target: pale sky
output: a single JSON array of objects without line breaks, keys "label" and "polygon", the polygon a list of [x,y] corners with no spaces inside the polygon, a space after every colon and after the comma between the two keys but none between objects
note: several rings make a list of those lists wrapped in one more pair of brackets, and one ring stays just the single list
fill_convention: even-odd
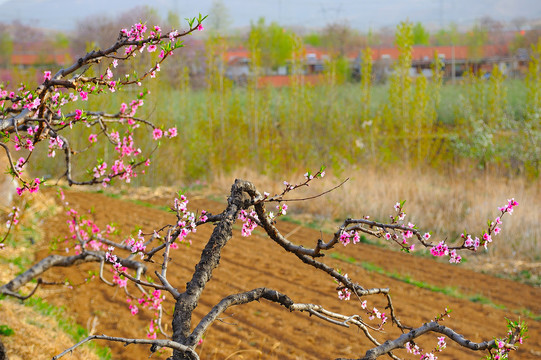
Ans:
[{"label": "pale sky", "polygon": [[[415,22],[420,21],[432,28],[452,21],[463,27],[472,25],[474,20],[483,16],[490,16],[498,20],[510,20],[518,17],[541,18],[541,0],[332,0],[224,0],[232,19],[232,28],[248,27],[250,22],[263,16],[269,21],[276,21],[285,26],[301,25],[310,28],[324,27],[328,22],[346,21],[353,27],[363,30],[385,26],[394,26],[401,21],[408,19]],[[213,0],[67,0],[0,0],[0,22],[9,22],[13,19],[43,27],[64,30],[70,30],[78,20],[92,14],[116,15],[138,5],[148,5],[158,9],[164,15],[170,10],[178,11],[182,18],[208,13]]]}]

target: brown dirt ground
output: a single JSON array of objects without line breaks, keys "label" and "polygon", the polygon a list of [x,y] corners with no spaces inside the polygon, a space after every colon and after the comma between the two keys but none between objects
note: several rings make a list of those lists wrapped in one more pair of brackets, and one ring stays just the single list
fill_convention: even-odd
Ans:
[{"label": "brown dirt ground", "polygon": [[[506,307],[504,310],[416,287],[380,274],[368,272],[359,266],[326,257],[325,262],[348,273],[350,277],[365,287],[389,287],[399,317],[405,325],[418,326],[436,316],[447,306],[453,309],[452,316],[444,322],[473,341],[487,340],[494,336],[502,336],[506,333],[505,316],[515,320],[518,316],[512,310],[528,309],[538,316],[541,312],[541,289],[477,273],[455,266],[362,244],[345,248],[340,245],[335,250],[361,261],[368,261],[390,272],[396,272],[433,285],[456,287],[461,294],[478,294]],[[210,328],[199,351],[202,359],[326,359],[340,357],[360,357],[370,344],[359,331],[335,326],[302,313],[290,313],[276,304],[262,301],[229,309],[222,319]],[[215,271],[195,312],[194,324],[222,298],[230,294],[264,286],[286,293],[296,302],[321,304],[330,310],[350,314],[360,313],[359,301],[340,302],[337,298],[334,283],[327,275],[303,264],[295,257],[259,233],[249,238],[241,237],[238,229],[223,251],[220,265]],[[96,332],[113,336],[145,337],[144,328],[150,320],[149,314],[130,316],[123,292],[95,280],[87,284],[73,289],[43,288],[37,294],[53,304],[65,306],[80,324],[97,323]],[[96,194],[69,191],[66,196],[71,205],[82,210],[93,209],[96,222],[102,226],[113,221],[127,234],[138,224],[147,233],[173,221],[172,215],[160,210]],[[173,253],[173,260],[168,272],[169,281],[182,291],[191,274],[212,229],[212,225],[199,229],[192,237],[192,247],[183,246]],[[526,318],[530,337],[512,359],[541,359],[541,322]],[[290,233],[289,240],[312,247],[321,233],[290,223],[279,223],[283,234]],[[89,270],[98,270],[97,264],[85,264],[77,268],[55,269],[47,273],[44,278],[57,281],[68,278],[75,283],[83,281]],[[114,359],[144,359],[150,355],[147,346],[111,344]],[[64,236],[66,232],[65,217],[58,215],[45,222],[45,240]],[[465,351],[449,342],[448,349],[439,354],[440,359],[478,359],[485,354]],[[225,205],[203,199],[192,199],[189,205],[191,209],[205,209],[218,214]],[[429,351],[437,342],[436,335],[429,335],[419,344]],[[388,333],[376,335],[380,341],[399,335],[396,329],[387,324]],[[384,308],[384,298],[379,296],[368,297],[369,305]],[[164,309],[171,314],[173,302],[166,301]],[[417,358],[398,350],[397,356],[412,359]],[[155,354],[151,357],[166,359],[168,351],[160,355]],[[44,248],[38,255],[40,259],[49,253]],[[168,205],[164,200],[154,200],[155,204]]]}]

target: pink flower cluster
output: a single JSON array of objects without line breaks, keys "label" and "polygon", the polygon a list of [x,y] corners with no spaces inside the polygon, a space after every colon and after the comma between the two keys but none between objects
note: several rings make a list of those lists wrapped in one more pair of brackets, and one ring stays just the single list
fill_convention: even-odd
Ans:
[{"label": "pink flower cluster", "polygon": [[[267,216],[270,221],[274,221],[277,217],[281,216],[285,216],[287,213],[288,205],[286,204],[280,204],[276,206],[277,213],[275,215],[273,212],[269,212]],[[268,198],[269,194],[270,193],[264,192],[264,199]],[[256,213],[252,211],[254,215]],[[254,228],[257,226],[255,224]],[[256,217],[257,219],[257,214]]]},{"label": "pink flower cluster", "polygon": [[445,337],[441,336],[443,337],[438,337],[438,343],[434,349],[433,350],[433,351],[422,354],[422,349],[420,349],[418,345],[414,344],[413,342],[409,342],[405,344],[405,347],[408,353],[411,353],[415,355],[421,355],[420,360],[436,360],[438,357],[433,353],[438,352],[440,352],[446,348],[446,346]]},{"label": "pink flower cluster", "polygon": [[[115,269],[111,269],[113,272],[113,283],[118,285],[121,288],[126,288],[128,280],[120,273],[122,273],[127,271],[126,267],[119,266],[117,265],[118,266],[113,268]],[[118,262],[114,264],[119,264]]]},{"label": "pink flower cluster", "polygon": [[161,294],[161,290],[155,290],[149,294],[144,294],[133,303],[131,298],[127,298],[126,300],[129,305],[130,314],[135,315],[139,313],[138,305],[143,308],[147,308],[154,311],[154,315],[155,319],[151,319],[149,327],[147,331],[147,337],[151,339],[157,339],[157,319],[160,313],[158,313],[161,309],[163,300],[165,300],[165,296]]},{"label": "pink flower cluster", "polygon": [[380,323],[379,328],[383,328],[381,327],[386,323],[387,319],[387,317],[385,313],[381,313],[375,306],[369,313],[369,320],[373,320],[376,318],[380,319],[381,321],[381,325]]},{"label": "pink flower cluster", "polygon": [[[415,247],[415,244],[409,245],[408,239],[412,238],[414,234],[413,230],[400,230],[390,234],[389,232],[385,232],[384,236],[386,240],[392,240],[396,242],[401,246],[404,251],[413,251]],[[391,224],[396,224],[400,225],[399,221],[400,222],[405,220],[406,214],[403,210],[404,205],[405,201],[395,202],[394,208],[397,214],[390,216]],[[416,228],[413,223],[409,222],[407,226],[412,229]],[[401,233],[402,237],[401,241],[397,240],[399,239],[397,232]],[[429,238],[430,236],[428,233],[424,235],[428,235]]]},{"label": "pink flower cluster", "polygon": [[125,28],[121,30],[121,33],[127,37],[128,41],[139,40],[144,40],[144,35],[147,30],[147,26],[141,22],[140,22],[133,25],[132,26],[130,30],[129,30]]},{"label": "pink flower cluster", "polygon": [[[340,282],[341,281],[335,280],[339,285],[338,294],[338,298],[341,300],[347,301],[350,300],[351,295],[351,291]],[[345,274],[344,276],[347,280],[348,278],[348,274]]]},{"label": "pink flower cluster", "polygon": [[100,178],[100,177],[105,175],[107,167],[107,163],[105,162],[101,162],[93,168],[93,174],[95,179]]},{"label": "pink flower cluster", "polygon": [[443,335],[442,337],[438,337],[438,343],[436,349],[439,351],[441,351],[445,349],[446,347],[445,337]]},{"label": "pink flower cluster", "polygon": [[411,342],[407,342],[405,345],[405,347],[408,353],[411,353],[415,355],[419,355],[421,354],[421,350],[418,345],[415,344]]},{"label": "pink flower cluster", "polygon": [[139,230],[138,235],[138,240],[136,240],[131,237],[125,240],[126,245],[130,247],[132,254],[139,254],[141,258],[143,260],[145,248],[146,250],[145,240],[141,230]]},{"label": "pink flower cluster", "polygon": [[[138,312],[138,308],[136,304],[130,304],[129,306],[130,312],[132,315],[136,315]],[[128,304],[131,300],[129,297],[127,300]]]},{"label": "pink flower cluster", "polygon": [[118,175],[120,174],[119,178],[127,183],[131,183],[131,178],[136,177],[137,174],[133,171],[133,167],[129,164],[125,164],[122,159],[117,159],[111,167],[112,174],[114,175]]},{"label": "pink flower cluster", "polygon": [[277,216],[285,216],[287,214],[287,210],[288,208],[287,204],[281,204],[277,206],[276,205],[277,212]]},{"label": "pink flower cluster", "polygon": [[[186,241],[186,237],[191,233],[195,233],[197,229],[197,221],[203,222],[206,222],[208,218],[205,210],[201,210],[201,215],[198,220],[195,213],[188,211],[187,206],[188,202],[189,202],[186,196],[182,194],[177,198],[174,199],[173,209],[180,215],[180,219],[177,223],[177,225],[180,229],[179,235],[176,239],[181,243]],[[171,248],[177,249],[177,245],[175,243],[171,244]],[[191,245],[191,240],[189,242]]]},{"label": "pink flower cluster", "polygon": [[388,318],[385,313],[381,313],[376,307],[373,307],[372,310],[368,310],[367,305],[367,300],[363,300],[361,303],[361,308],[365,310],[369,316],[369,320],[380,319],[381,321],[380,326],[379,324],[379,329],[382,329],[384,324],[387,322]]},{"label": "pink flower cluster", "polygon": [[508,200],[508,204],[502,207],[499,207],[498,210],[499,210],[503,213],[508,213],[511,215],[512,215],[514,207],[518,205],[518,202],[513,198]]},{"label": "pink flower cluster", "polygon": [[[402,232],[402,245],[406,247],[407,247],[408,243],[408,239],[412,238],[413,236],[413,231],[411,230],[407,230]],[[412,223],[408,223],[408,227],[412,229],[416,226]]]},{"label": "pink flower cluster", "polygon": [[463,246],[467,248],[473,248],[474,251],[476,251],[480,245],[480,241],[478,237],[475,237],[475,241],[470,234],[464,235],[466,234],[462,234],[461,237],[463,240],[464,238],[464,242]]},{"label": "pink flower cluster", "polygon": [[58,136],[56,137],[52,137],[49,139],[48,152],[48,157],[50,157],[54,158],[56,154],[55,149],[62,149],[64,144],[63,140]]},{"label": "pink flower cluster", "polygon": [[75,243],[74,248],[76,255],[87,249],[95,251],[99,251],[108,247],[97,238],[101,233],[100,228],[91,220],[78,215],[76,211],[71,208],[66,214],[72,218],[67,221],[71,238]]},{"label": "pink flower cluster", "polygon": [[13,207],[11,212],[8,214],[8,218],[9,218],[6,223],[6,227],[9,228],[12,226],[17,225],[19,222],[19,218],[20,214],[19,213],[20,209],[17,207]]},{"label": "pink flower cluster", "polygon": [[340,234],[339,241],[345,246],[347,246],[350,242],[351,238],[354,245],[360,241],[360,236],[357,231],[352,230],[350,231],[344,231]]},{"label": "pink flower cluster", "polygon": [[350,300],[351,294],[350,290],[346,288],[342,289],[341,288],[338,292],[338,298],[341,300],[346,300],[344,301]]},{"label": "pink flower cluster", "polygon": [[438,257],[445,256],[449,255],[449,250],[447,244],[446,245],[445,241],[441,241],[437,246],[433,246],[430,250],[431,254]]},{"label": "pink flower cluster", "polygon": [[149,327],[147,333],[147,338],[152,339],[156,339],[157,337],[156,329],[155,324],[158,321],[154,319],[150,321]]},{"label": "pink flower cluster", "polygon": [[255,210],[252,209],[249,214],[246,210],[242,210],[239,212],[238,219],[243,220],[243,224],[241,232],[242,236],[247,237],[251,235],[253,230],[257,227],[257,223],[253,220],[258,220],[258,217],[255,211]]},{"label": "pink flower cluster", "polygon": [[114,274],[113,278],[113,282],[117,284],[121,287],[125,287],[127,284],[127,280],[124,281],[123,277],[118,273],[122,272],[126,272],[127,268],[123,267],[118,258],[116,254],[112,254],[116,247],[110,246],[106,250],[105,257],[106,261],[112,264]]},{"label": "pink flower cluster", "polygon": [[131,117],[135,116],[138,109],[140,107],[144,105],[144,100],[142,99],[135,99],[131,101],[129,106],[130,108],[131,109],[129,113],[126,113],[128,106],[126,103],[122,103],[120,109],[120,113],[127,116]]},{"label": "pink flower cluster", "polygon": [[161,308],[163,300],[165,300],[165,296],[161,295],[161,290],[156,289],[150,294],[144,294],[136,300],[137,304],[131,304],[132,300],[130,297],[126,299],[127,303],[130,303],[129,308],[133,316],[138,313],[138,308],[137,303],[144,308],[148,308],[154,310],[158,310]]},{"label": "pink flower cluster", "polygon": [[[497,235],[501,232],[502,218],[506,213],[512,214],[514,207],[518,206],[518,202],[513,198],[508,200],[507,204],[497,209],[502,213],[494,219],[496,220],[490,222],[487,230],[483,232],[481,239],[477,237],[474,238],[469,234],[462,233],[461,237],[463,241],[463,247],[471,250],[476,251],[481,245],[486,249],[488,248],[488,244],[492,242],[492,236]],[[452,262],[453,258],[452,256],[450,262]]]},{"label": "pink flower cluster", "polygon": [[[96,117],[91,113],[86,113],[84,108],[73,106],[74,111],[68,114],[63,114],[61,108],[70,102],[87,101],[90,95],[104,92],[108,89],[113,92],[125,85],[136,83],[140,85],[142,81],[148,74],[133,77],[128,73],[125,78],[112,73],[118,65],[118,59],[113,59],[111,63],[105,67],[102,77],[91,78],[87,81],[75,83],[75,88],[71,90],[59,84],[48,84],[57,88],[45,96],[35,91],[28,91],[24,84],[16,91],[6,91],[0,83],[0,117],[12,111],[19,112],[23,109],[27,109],[30,113],[25,116],[27,120],[24,125],[28,130],[28,134],[21,132],[11,136],[10,140],[14,143],[15,151],[26,149],[32,153],[37,142],[47,139],[49,146],[48,157],[55,157],[57,149],[62,149],[65,145],[58,134],[67,126],[71,127],[79,121],[85,122],[89,128],[97,123],[89,121]],[[128,46],[127,54],[135,56],[135,50],[155,52],[162,46],[162,58],[172,53],[181,44],[173,42],[181,34],[177,31],[172,31],[168,34],[170,42],[161,42],[162,30],[159,26],[148,27],[140,21],[129,28],[121,30],[126,39],[133,42],[146,40],[143,43]],[[133,135],[131,130],[139,126],[139,122],[133,118],[138,108],[143,105],[144,90],[129,105],[122,104],[120,117],[125,114],[128,125],[132,125],[132,129],[126,132],[126,136],[121,141],[121,137],[117,135],[121,156],[137,156],[140,150],[125,143],[131,143],[129,137]],[[110,181],[113,175],[123,174],[119,178],[128,182],[136,173],[128,163],[133,164],[133,159],[115,164],[119,172],[106,176],[104,164],[97,164],[90,173],[94,173],[94,179],[101,178],[102,184],[107,185]],[[52,131],[41,133],[41,137],[35,136],[38,126],[34,126],[38,120],[34,120],[40,110],[48,112],[47,117],[50,121],[46,125],[52,127]],[[178,136],[178,130],[174,127],[169,129],[154,132],[153,136],[157,139],[163,137],[172,138]],[[38,190],[39,184],[35,180],[31,186],[21,179],[24,185],[19,188],[19,195],[28,190],[32,192]],[[52,72],[48,70],[43,73],[43,82],[52,82]],[[99,140],[97,134],[91,134],[87,139],[92,145]],[[161,59],[150,70],[156,74],[160,70]],[[19,168],[14,170],[19,172],[25,162],[21,162]],[[4,106],[10,102],[10,108]]]},{"label": "pink flower cluster", "polygon": [[16,151],[20,151],[23,147],[24,148],[31,152],[34,150],[34,143],[31,136],[26,137],[25,138],[23,134],[19,139],[19,136],[15,135],[13,136],[14,144],[14,148]]},{"label": "pink flower cluster", "polygon": [[16,190],[17,194],[20,196],[27,190],[31,193],[37,193],[35,192],[39,191],[39,187],[41,183],[41,179],[37,178],[35,178],[33,182],[33,183],[28,184],[27,182],[23,187],[17,187]]},{"label": "pink flower cluster", "polygon": [[25,158],[21,157],[20,157],[14,165],[16,171],[19,172],[23,171],[24,166],[26,163],[26,162]]},{"label": "pink flower cluster", "polygon": [[393,220],[393,222],[400,221],[398,220],[402,221],[405,219],[406,215],[406,213],[402,210],[405,202],[404,201],[402,202],[397,202],[394,206],[395,211],[397,212],[397,216],[395,217],[391,217]]},{"label": "pink flower cluster", "polygon": [[163,137],[164,136],[170,138],[176,137],[178,134],[176,127],[173,127],[164,132],[163,130],[159,128],[155,128],[153,131],[153,139],[156,140],[157,140]]},{"label": "pink flower cluster", "polygon": [[[512,214],[513,210],[519,203],[512,198],[508,200],[507,205],[497,208],[501,213],[494,221],[490,222],[487,230],[483,232],[481,239],[477,237],[473,238],[470,234],[461,234],[463,241],[461,248],[469,249],[475,251],[482,245],[487,249],[488,244],[492,242],[492,235],[498,235],[501,231],[501,217],[506,213]],[[422,237],[421,242],[427,246],[430,246],[430,253],[435,257],[449,256],[449,263],[461,263],[462,257],[457,253],[457,248],[451,250],[445,241],[440,241],[437,245],[433,245],[425,243],[431,238],[430,233],[425,233]],[[414,245],[408,246],[408,239],[413,238],[415,225],[409,222],[407,226],[413,230],[400,230],[402,237],[401,245],[405,250],[409,251],[414,249]],[[398,202],[394,205],[395,212],[399,213],[395,216],[391,216],[391,220],[392,224],[398,224],[398,222],[404,220],[406,215],[403,209],[404,201]],[[398,236],[396,232],[392,234],[386,231],[384,235],[385,239],[390,240],[395,240],[398,244]]]},{"label": "pink flower cluster", "polygon": [[[130,132],[129,134],[128,132],[127,136],[123,137],[122,141],[119,140],[115,149],[118,153],[119,154],[119,158],[129,157],[133,157],[138,155],[141,153],[141,149],[135,147],[133,137]],[[118,133],[115,134],[115,140],[117,136],[118,138]]]},{"label": "pink flower cluster", "polygon": [[450,251],[450,257],[449,262],[451,263],[455,263],[457,264],[461,262],[462,258],[460,255],[458,255],[456,250],[454,249]]}]

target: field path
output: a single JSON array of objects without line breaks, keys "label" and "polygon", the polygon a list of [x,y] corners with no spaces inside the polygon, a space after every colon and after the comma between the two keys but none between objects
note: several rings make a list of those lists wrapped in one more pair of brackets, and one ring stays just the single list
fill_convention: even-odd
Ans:
[{"label": "field path", "polygon": [[[473,272],[462,268],[361,243],[354,246],[337,246],[335,251],[356,259],[357,264],[328,257],[325,262],[348,273],[351,278],[365,287],[389,287],[401,322],[416,327],[438,315],[447,306],[453,309],[452,316],[444,322],[473,341],[487,340],[491,335],[505,335],[505,317],[519,318],[513,311],[527,309],[538,317],[541,313],[541,289]],[[202,359],[331,359],[338,357],[359,357],[366,351],[369,342],[355,329],[338,327],[301,313],[290,313],[276,304],[262,301],[229,309],[220,321],[211,327],[199,351]],[[264,286],[286,293],[296,302],[321,304],[330,310],[357,315],[360,311],[359,301],[340,302],[336,296],[335,285],[327,275],[303,264],[294,256],[258,233],[246,239],[236,230],[232,239],[224,249],[220,264],[206,288],[195,315],[194,323],[222,298],[230,294]],[[147,314],[131,316],[127,307],[124,292],[93,279],[90,285],[77,286],[72,290],[48,288],[40,290],[38,295],[57,305],[63,305],[84,326],[96,322],[95,332],[113,336],[144,337],[150,318]],[[126,235],[138,224],[147,233],[175,220],[172,215],[162,210],[96,194],[68,191],[65,199],[81,213],[93,209],[96,222],[102,227],[113,220]],[[192,237],[192,246],[182,246],[173,253],[173,260],[168,272],[169,281],[182,292],[214,227],[200,227]],[[541,322],[522,317],[529,323],[529,338],[513,359],[541,359]],[[289,240],[312,247],[321,233],[291,223],[283,222],[278,225],[284,234],[291,233]],[[70,279],[74,283],[83,282],[89,270],[97,271],[97,264],[86,264],[77,269],[55,269],[43,276],[48,280]],[[111,348],[115,359],[147,359],[149,354],[148,347],[114,344]],[[412,285],[385,275],[395,273],[432,285],[455,288],[463,297],[452,297]],[[65,216],[59,215],[48,220],[45,225],[46,239],[63,238],[67,233]],[[471,353],[449,343],[449,348],[439,355],[439,359],[480,359],[485,353]],[[224,204],[197,198],[189,203],[189,209],[204,209],[216,213],[223,211]],[[359,262],[369,262],[385,270],[385,274],[370,272],[359,266]],[[428,351],[438,343],[435,334],[418,343]],[[478,295],[505,309],[491,305],[471,302],[464,297]],[[369,306],[384,307],[384,297],[368,297]],[[392,337],[398,335],[396,329],[387,324],[386,329]],[[418,356],[407,356],[404,350],[396,354],[406,359],[418,359]],[[166,313],[171,313],[172,302],[165,302]],[[167,354],[155,355],[151,359],[165,359]],[[37,257],[42,258],[49,253],[44,248]],[[169,205],[161,200],[153,200],[156,204]],[[386,338],[382,335],[375,335],[381,340]]]}]

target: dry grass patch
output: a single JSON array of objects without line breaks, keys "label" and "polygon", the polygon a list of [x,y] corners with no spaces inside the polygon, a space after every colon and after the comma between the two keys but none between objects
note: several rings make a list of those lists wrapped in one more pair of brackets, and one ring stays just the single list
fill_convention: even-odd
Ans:
[{"label": "dry grass patch", "polygon": [[[479,236],[486,227],[487,220],[495,218],[498,214],[497,207],[505,204],[508,199],[514,197],[520,204],[512,216],[504,216],[502,233],[496,237],[488,252],[466,254],[468,267],[494,274],[521,275],[541,280],[541,212],[539,208],[541,201],[541,179],[509,178],[488,174],[476,175],[471,172],[458,170],[449,174],[440,174],[432,170],[406,169],[395,167],[376,168],[367,167],[340,175],[329,174],[321,181],[314,181],[311,185],[292,196],[299,197],[316,195],[332,187],[348,177],[349,181],[335,191],[313,200],[291,203],[290,214],[306,223],[312,223],[327,230],[335,231],[335,225],[347,217],[357,217],[368,215],[373,219],[387,221],[393,212],[393,206],[397,201],[406,200],[407,221],[414,222],[421,230],[432,231],[435,240],[445,239],[452,244],[464,230]],[[234,172],[236,177],[251,180],[259,189],[274,193],[279,192],[284,188],[281,182],[246,169]],[[215,179],[207,191],[213,194],[226,194],[235,178],[231,176],[222,176]],[[299,183],[304,177],[299,173],[282,180]]]},{"label": "dry grass patch", "polygon": [[[50,359],[54,356],[73,345],[73,340],[61,330],[57,322],[53,317],[41,315],[31,308],[11,300],[3,300],[0,304],[0,310],[2,314],[2,324],[7,325],[14,330],[14,334],[10,336],[3,336],[2,339],[7,350],[9,360],[43,359]],[[66,359],[84,359],[95,360],[100,359],[89,349],[84,347],[80,347],[64,357]]]}]

